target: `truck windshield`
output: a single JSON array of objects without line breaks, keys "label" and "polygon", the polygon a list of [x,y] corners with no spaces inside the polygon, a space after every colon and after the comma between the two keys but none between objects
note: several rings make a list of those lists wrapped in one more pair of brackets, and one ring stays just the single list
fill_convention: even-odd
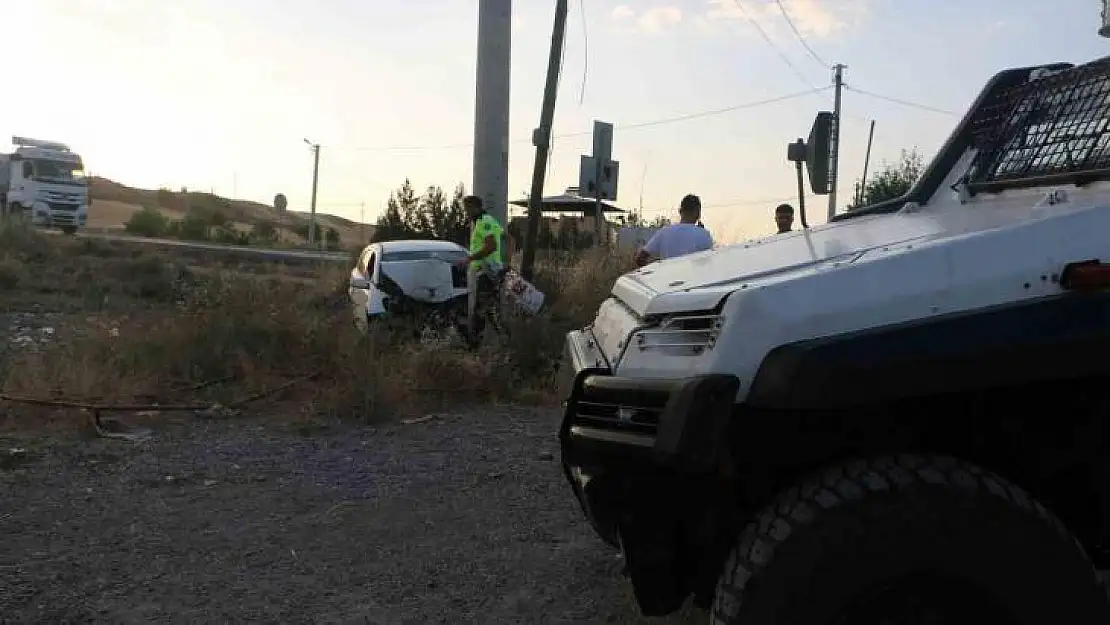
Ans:
[{"label": "truck windshield", "polygon": [[38,181],[82,185],[86,182],[85,173],[81,164],[77,163],[57,160],[31,159],[33,178]]}]

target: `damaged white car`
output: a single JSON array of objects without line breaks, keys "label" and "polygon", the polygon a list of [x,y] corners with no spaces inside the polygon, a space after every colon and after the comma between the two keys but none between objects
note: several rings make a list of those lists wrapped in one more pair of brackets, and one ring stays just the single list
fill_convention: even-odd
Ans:
[{"label": "damaged white car", "polygon": [[468,295],[466,268],[458,265],[467,255],[466,249],[452,242],[436,240],[401,240],[371,244],[364,249],[350,275],[349,295],[357,328],[364,331],[369,325],[386,316],[401,317],[418,321],[419,327],[432,326],[438,329],[446,329],[465,316]]}]

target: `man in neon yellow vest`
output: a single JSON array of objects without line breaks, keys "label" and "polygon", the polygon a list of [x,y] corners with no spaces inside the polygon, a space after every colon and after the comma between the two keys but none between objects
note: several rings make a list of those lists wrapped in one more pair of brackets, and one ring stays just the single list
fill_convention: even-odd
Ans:
[{"label": "man in neon yellow vest", "polygon": [[474,195],[468,195],[461,201],[472,223],[468,256],[460,264],[465,263],[468,267],[468,325],[472,339],[479,337],[484,323],[484,318],[491,305],[496,312],[500,293],[500,286],[507,259],[503,245],[508,243],[502,225],[492,216],[485,211],[482,199]]}]

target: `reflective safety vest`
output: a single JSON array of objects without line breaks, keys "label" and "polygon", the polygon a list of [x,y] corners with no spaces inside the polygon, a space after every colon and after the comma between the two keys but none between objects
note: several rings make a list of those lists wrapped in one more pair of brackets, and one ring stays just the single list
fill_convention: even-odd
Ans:
[{"label": "reflective safety vest", "polygon": [[479,261],[472,261],[470,266],[475,268],[500,270],[504,265],[504,259],[502,253],[503,228],[498,221],[487,213],[483,213],[473,224],[471,232],[469,253],[475,254],[483,250],[485,238],[492,235],[495,240],[495,249],[490,255]]}]

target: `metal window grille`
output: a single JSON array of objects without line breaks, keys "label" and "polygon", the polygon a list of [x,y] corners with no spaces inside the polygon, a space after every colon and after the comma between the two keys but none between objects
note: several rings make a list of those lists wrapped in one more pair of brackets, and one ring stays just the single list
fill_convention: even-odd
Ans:
[{"label": "metal window grille", "polygon": [[972,143],[979,151],[967,178],[970,191],[996,192],[1005,189],[1060,183],[1081,184],[1110,178],[1110,57],[1061,71],[1000,91],[973,113],[971,121]]}]

